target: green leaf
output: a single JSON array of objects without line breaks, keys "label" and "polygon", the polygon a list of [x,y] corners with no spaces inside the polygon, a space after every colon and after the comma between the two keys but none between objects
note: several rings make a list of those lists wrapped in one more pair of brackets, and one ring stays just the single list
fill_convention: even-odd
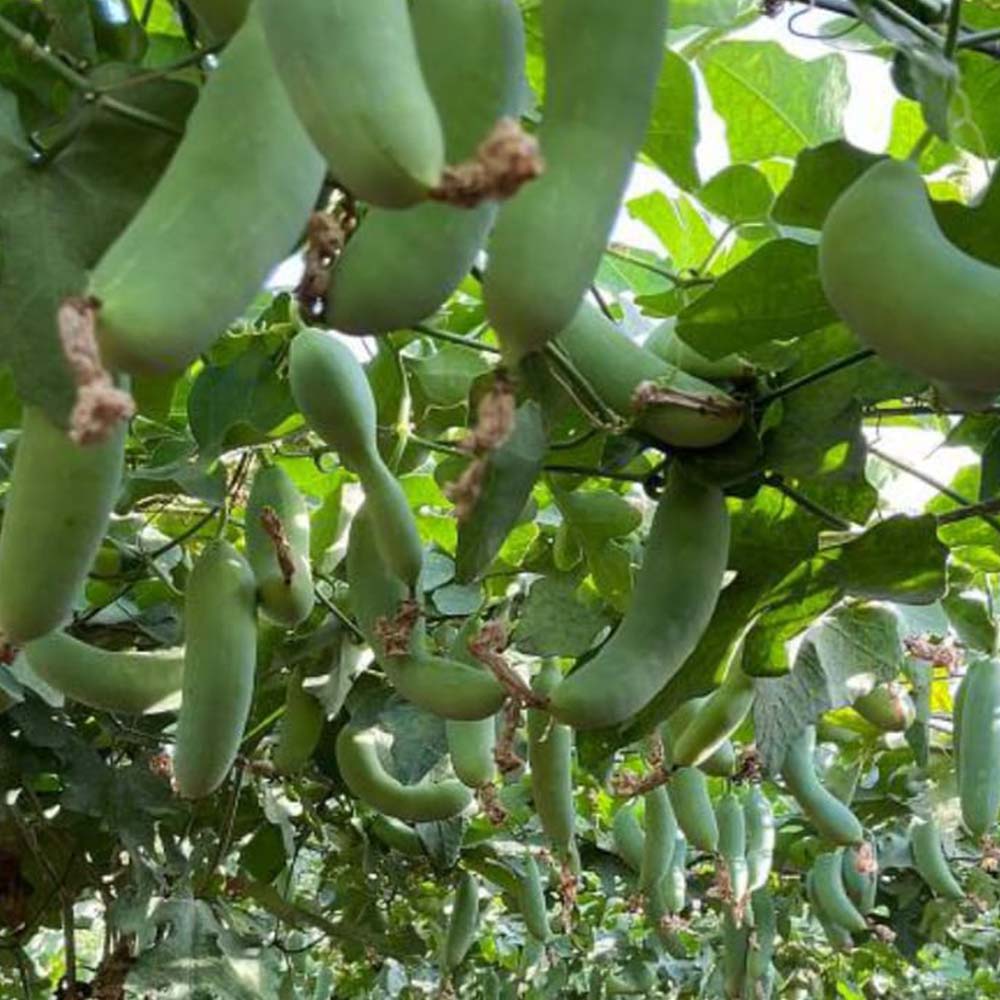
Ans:
[{"label": "green leaf", "polygon": [[630,216],[646,225],[658,238],[677,267],[682,269],[699,265],[712,248],[715,239],[705,220],[688,197],[681,195],[673,199],[669,198],[661,191],[654,191],[628,202],[626,207]]},{"label": "green leaf", "polygon": [[780,770],[788,744],[823,712],[852,704],[855,694],[849,683],[856,675],[867,674],[875,682],[894,680],[900,670],[902,654],[897,621],[892,611],[881,608],[858,606],[841,610],[807,634],[801,645],[792,671],[782,678],[758,680],[753,714],[755,739],[766,769],[772,775]]},{"label": "green leaf", "polygon": [[435,407],[448,408],[464,404],[467,400],[471,383],[479,376],[489,371],[490,367],[478,352],[455,345],[444,343],[431,357],[421,358],[406,357],[406,364],[413,381],[421,390],[427,402]]},{"label": "green leaf", "polygon": [[456,554],[456,580],[461,583],[471,582],[490,565],[510,532],[520,519],[542,467],[548,445],[539,406],[531,400],[518,408],[513,432],[507,441],[489,456],[481,493],[470,516],[459,524]]},{"label": "green leaf", "polygon": [[835,316],[825,297],[819,279],[816,246],[789,239],[778,239],[765,244],[749,258],[721,276],[708,291],[679,314],[677,332],[691,347],[713,360],[741,351],[763,342],[805,334],[831,323]]},{"label": "green leaf", "polygon": [[725,122],[728,143],[734,162],[748,162],[778,156],[794,156],[805,146],[816,145],[842,134],[844,113],[849,95],[845,59],[839,55],[829,55],[808,62],[794,57],[777,42],[726,42],[709,48],[701,57],[700,64],[715,108]]},{"label": "green leaf", "polygon": [[[892,123],[888,152],[893,157],[902,159],[907,157],[925,131],[926,124],[919,104],[914,101],[903,99],[898,101],[893,108]],[[956,147],[934,138],[920,156],[919,164],[922,172],[926,174],[933,173],[957,159],[960,153]]]},{"label": "green leaf", "polygon": [[989,184],[976,203],[970,206],[952,201],[934,203],[935,215],[950,240],[967,253],[995,266],[1000,266],[1000,242],[994,237],[1000,224],[1000,172],[994,171]]},{"label": "green leaf", "polygon": [[933,603],[943,596],[946,590],[948,549],[938,538],[936,517],[929,515],[911,517],[898,515],[875,525],[858,538],[844,545],[839,567],[841,582],[846,592],[856,597],[922,605]]},{"label": "green leaf", "polygon": [[958,64],[961,76],[960,90],[955,101],[955,121],[954,137],[963,147],[981,156],[992,158],[1000,156],[1000,104],[997,100],[997,89],[1000,85],[1000,66],[996,59],[981,53],[966,50],[959,53]]},{"label": "green leaf", "polygon": [[196,379],[188,399],[188,415],[192,433],[204,454],[218,454],[226,445],[259,443],[296,410],[287,380],[280,379],[270,353],[264,343],[253,343],[239,358],[224,365],[212,365],[205,368]]},{"label": "green leaf", "polygon": [[[62,298],[83,293],[88,272],[138,209],[175,149],[176,137],[91,108],[81,111],[81,130],[62,153],[43,166],[38,164],[21,130],[12,94],[0,90],[0,243],[3,247],[3,266],[0,275],[0,359],[11,363],[22,398],[43,405],[54,418],[63,421],[75,393],[62,357],[54,318]],[[129,103],[144,107],[182,123],[194,100],[194,88],[176,81],[158,80],[128,88]]]},{"label": "green leaf", "polygon": [[579,577],[567,575],[552,575],[538,579],[532,584],[513,635],[514,644],[523,652],[539,656],[579,656],[590,649],[597,634],[610,623],[610,618],[598,605],[584,604],[578,595]]},{"label": "green leaf", "polygon": [[942,602],[950,624],[963,644],[973,649],[983,651],[991,655],[996,647],[997,635],[996,624],[985,601],[974,594],[964,594],[955,592],[946,596]]},{"label": "green leaf", "polygon": [[654,97],[653,110],[642,152],[683,189],[692,190],[698,186],[699,180],[695,151],[700,138],[698,98],[694,74],[687,61],[671,49],[667,49]]},{"label": "green leaf", "polygon": [[794,173],[774,204],[772,215],[776,221],[788,225],[820,229],[827,213],[841,193],[872,165],[882,157],[853,146],[844,140],[838,139],[819,146],[801,151],[796,158]]},{"label": "green leaf", "polygon": [[674,30],[692,26],[715,28],[727,28],[735,26],[746,13],[754,9],[753,0],[673,0],[670,7],[670,27]]},{"label": "green leaf", "polygon": [[716,685],[735,645],[762,599],[793,569],[816,552],[818,533],[823,523],[774,489],[765,487],[748,500],[730,502],[731,518],[731,536],[729,566],[736,576],[722,591],[713,616],[695,650],[675,676],[637,717],[624,734],[614,736],[615,746],[639,738],[668,716],[680,702],[708,692]]},{"label": "green leaf", "polygon": [[732,223],[744,223],[764,220],[767,216],[774,198],[774,194],[765,176],[758,170],[746,164],[734,164],[720,171],[707,181],[697,193],[698,198],[704,206],[717,215]]}]

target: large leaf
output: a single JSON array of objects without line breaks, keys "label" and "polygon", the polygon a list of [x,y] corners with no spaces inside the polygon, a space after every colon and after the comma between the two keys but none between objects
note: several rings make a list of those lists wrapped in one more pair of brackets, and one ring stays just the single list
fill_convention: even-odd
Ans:
[{"label": "large leaf", "polygon": [[[0,359],[11,363],[21,396],[44,406],[56,419],[63,420],[73,399],[73,389],[61,353],[55,321],[57,307],[64,297],[83,293],[88,272],[138,209],[175,149],[176,136],[89,107],[79,111],[81,129],[67,148],[44,165],[39,164],[21,130],[13,95],[0,90],[0,245],[3,254],[0,275]],[[182,123],[193,102],[195,89],[175,81],[156,81],[127,88],[130,102]]]},{"label": "large leaf", "polygon": [[610,624],[610,618],[597,602],[584,603],[579,594],[579,577],[567,574],[543,577],[533,582],[513,635],[517,647],[524,652],[539,656],[579,656],[588,651],[600,631]]},{"label": "large leaf", "polygon": [[853,146],[841,138],[813,148],[802,150],[796,157],[794,174],[776,200],[772,213],[775,220],[784,224],[819,229],[837,197],[867,169],[881,157]]},{"label": "large leaf", "polygon": [[753,255],[720,277],[714,286],[679,314],[677,330],[682,339],[708,358],[717,359],[767,341],[801,335],[823,327],[836,318],[823,293],[819,278],[816,246],[789,239],[779,239],[766,243]]},{"label": "large leaf", "polygon": [[818,144],[842,133],[844,112],[849,95],[845,61],[841,55],[830,55],[809,62],[796,58],[776,42],[727,42],[708,49],[699,61],[715,108],[725,122],[728,143],[734,161],[754,161],[777,156],[794,156],[804,147]]},{"label": "large leaf", "polygon": [[867,684],[895,678],[901,666],[902,652],[896,617],[892,612],[881,608],[860,606],[841,611],[808,633],[800,648],[792,671],[782,678],[758,680],[753,715],[756,744],[768,772],[774,774],[780,769],[788,744],[823,712],[851,704],[859,691],[852,686],[853,679],[863,674]]},{"label": "large leaf", "polygon": [[642,152],[683,189],[691,190],[699,185],[699,177],[695,152],[700,136],[698,96],[693,71],[687,62],[673,50],[667,49],[655,94],[654,106]]},{"label": "large leaf", "polygon": [[530,401],[518,408],[513,432],[507,441],[488,457],[483,487],[472,514],[459,525],[456,552],[456,579],[463,584],[473,580],[489,566],[501,548],[508,535],[521,518],[542,467],[547,447],[547,442],[539,405]]}]

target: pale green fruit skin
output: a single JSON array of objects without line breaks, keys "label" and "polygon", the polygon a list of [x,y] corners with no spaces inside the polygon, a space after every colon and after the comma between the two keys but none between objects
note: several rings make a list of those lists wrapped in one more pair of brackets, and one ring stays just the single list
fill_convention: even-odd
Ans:
[{"label": "pale green fruit skin", "polygon": [[[318,196],[324,173],[324,163],[301,126],[273,69],[258,17],[252,14],[220,56],[220,65],[207,82],[172,161],[143,206],[93,270],[87,292],[99,302],[98,334],[103,360],[109,366],[137,374],[163,374],[182,370],[213,344],[252,301],[270,272],[294,247]],[[225,261],[224,277],[220,276],[219,261]]]},{"label": "pale green fruit skin", "polygon": [[185,663],[182,706],[178,717],[174,777],[178,794],[184,798],[199,798],[209,795],[222,784],[238,753],[252,703],[257,644],[256,587],[252,571],[243,556],[230,544],[220,540],[209,544],[198,559],[189,577],[185,597]]},{"label": "pale green fruit skin", "polygon": [[954,392],[994,392],[1000,389],[1000,339],[996,334],[996,316],[1000,314],[1000,270],[970,256],[949,241],[937,223],[918,167],[909,161],[884,160],[871,167],[841,195],[824,221],[819,248],[819,272],[828,300],[851,330],[885,359],[936,382],[948,383]]},{"label": "pale green fruit skin", "polygon": [[[257,580],[262,612],[277,624],[292,628],[302,623],[312,611],[315,601],[309,557],[310,524],[308,508],[304,499],[285,471],[277,465],[258,470],[247,503],[245,528],[246,554]],[[274,542],[265,530],[261,519],[265,508],[270,508],[281,523],[292,561],[293,574],[287,583]]]},{"label": "pale green fruit skin", "polygon": [[410,822],[429,822],[448,819],[460,814],[472,802],[472,795],[466,787],[454,778],[435,782],[426,780],[406,786],[386,770],[379,757],[372,730],[360,730],[349,724],[340,729],[336,743],[336,757],[341,776],[351,793],[363,802],[387,816]]},{"label": "pale green fruit skin", "polygon": [[121,483],[127,426],[119,421],[105,443],[78,446],[37,407],[26,405],[0,529],[0,639],[16,645],[44,635],[66,624],[100,547]]},{"label": "pale green fruit skin", "polygon": [[138,714],[165,709],[176,702],[183,683],[184,649],[172,649],[149,651],[112,651],[86,644],[62,632],[57,631],[27,643],[24,650],[32,671],[66,697],[92,708],[127,714]]},{"label": "pale green fruit skin", "polygon": [[440,178],[445,162],[444,138],[440,118],[421,71],[407,0],[258,0],[258,14],[263,21],[275,68],[305,129],[326,159],[332,174],[356,197],[381,207],[402,209],[422,201]]},{"label": "pale green fruit skin", "polygon": [[539,140],[546,167],[544,173],[503,206],[490,241],[490,259],[484,283],[484,298],[488,317],[497,333],[509,364],[539,350],[570,323],[596,273],[650,119],[657,80],[664,55],[668,9],[665,0],[630,0],[625,4],[609,4],[604,0],[548,0],[540,6],[546,69],[546,94]]},{"label": "pale green fruit skin", "polygon": [[[470,210],[433,202],[402,210],[371,208],[331,269],[326,314],[327,325],[353,335],[379,334],[405,328],[431,315],[443,304],[469,272],[495,218],[498,204],[489,200]],[[448,163],[456,164],[469,159],[500,117],[516,113],[522,91],[525,44],[522,17],[514,0],[417,0],[411,7],[415,39],[427,85],[441,115]]]}]

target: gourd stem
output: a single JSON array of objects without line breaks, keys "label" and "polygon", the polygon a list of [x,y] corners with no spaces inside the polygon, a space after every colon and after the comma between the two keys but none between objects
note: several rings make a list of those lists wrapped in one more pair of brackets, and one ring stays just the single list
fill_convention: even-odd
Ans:
[{"label": "gourd stem", "polygon": [[953,61],[960,36],[962,0],[950,0],[946,36],[944,46],[944,56]]},{"label": "gourd stem", "polygon": [[977,32],[973,32],[960,37],[957,42],[957,48],[967,48],[974,47],[981,44],[1000,40],[1000,28],[995,28]]},{"label": "gourd stem", "polygon": [[929,129],[925,129],[909,153],[907,158],[910,162],[917,163],[923,153],[934,139],[934,133]]},{"label": "gourd stem", "polygon": [[875,355],[876,351],[866,348],[835,360],[815,370],[776,388],[770,392],[759,397],[755,402],[757,407],[761,408],[778,399],[837,372],[864,361]]},{"label": "gourd stem", "polygon": [[92,82],[35,39],[33,35],[20,29],[6,17],[0,16],[0,34],[7,36],[28,59],[43,64],[72,87],[80,92],[97,96],[97,104],[110,112],[157,130],[176,135],[183,135],[183,129],[166,119],[116,99],[99,95]]},{"label": "gourd stem", "polygon": [[663,277],[678,287],[690,287],[714,284],[716,279],[712,277],[704,277],[694,276],[686,278],[677,273],[669,270],[610,247],[605,250],[606,255],[633,265],[641,269]]},{"label": "gourd stem", "polygon": [[441,341],[455,344],[481,352],[499,355],[501,352],[499,348],[481,342],[468,337],[446,331],[440,330],[421,324],[414,324],[412,329],[422,335]]},{"label": "gourd stem", "polygon": [[942,48],[942,40],[940,35],[898,6],[890,0],[872,0],[875,9],[889,19],[907,28],[933,48],[938,49]]},{"label": "gourd stem", "polygon": [[[908,474],[936,490],[946,497],[966,508],[978,506],[968,499],[917,468],[901,460],[882,451],[874,445],[868,444],[868,451],[883,461]],[[994,530],[1000,533],[1000,520],[981,510],[974,515],[979,517]]]},{"label": "gourd stem", "polygon": [[777,490],[786,496],[799,506],[813,514],[837,530],[842,531],[849,531],[851,527],[849,522],[828,510],[788,484],[782,476],[775,474],[769,474],[764,477],[765,484]]}]

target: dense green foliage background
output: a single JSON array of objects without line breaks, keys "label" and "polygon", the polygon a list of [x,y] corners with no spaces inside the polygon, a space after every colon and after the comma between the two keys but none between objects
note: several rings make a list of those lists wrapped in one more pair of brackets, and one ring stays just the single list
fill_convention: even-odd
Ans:
[{"label": "dense green foliage background", "polygon": [[[686,953],[670,957],[651,948],[632,873],[611,850],[611,768],[642,770],[639,739],[683,698],[711,689],[741,638],[747,669],[762,678],[752,719],[737,734],[772,767],[781,760],[788,731],[828,710],[858,738],[830,755],[828,781],[852,791],[855,811],[876,834],[884,876],[874,932],[850,954],[833,953],[805,904],[801,875],[818,849],[788,796],[766,784],[781,823],[776,868],[782,997],[1000,996],[1000,897],[995,856],[959,838],[950,749],[951,684],[944,659],[928,674],[903,646],[918,637],[952,650],[993,651],[992,604],[1000,561],[1000,419],[994,411],[958,418],[935,410],[922,382],[867,355],[826,304],[817,275],[816,233],[835,196],[881,152],[906,155],[928,123],[935,133],[921,156],[942,225],[954,243],[1000,266],[1000,186],[981,187],[984,165],[1000,154],[998,8],[987,0],[961,3],[962,38],[953,64],[928,37],[945,31],[921,5],[916,22],[887,0],[860,3],[822,28],[873,58],[909,61],[887,151],[862,151],[842,140],[849,86],[841,52],[805,62],[773,42],[740,40],[738,30],[767,15],[745,0],[673,0],[671,41],[642,158],[671,182],[625,206],[659,243],[658,253],[613,245],[597,281],[600,300],[634,337],[673,314],[685,340],[711,358],[737,351],[758,366],[759,378],[742,388],[755,419],[733,442],[688,460],[727,488],[734,529],[729,581],[706,636],[682,670],[630,727],[580,735],[576,763],[577,832],[583,865],[574,907],[550,891],[561,932],[546,949],[531,942],[516,908],[519,845],[542,843],[523,772],[508,779],[499,796],[509,816],[496,828],[482,815],[418,827],[425,857],[390,851],[340,781],[331,749],[347,694],[395,735],[394,759],[410,777],[424,773],[444,752],[443,726],[399,701],[355,641],[341,562],[359,487],[306,430],[289,393],[285,360],[296,321],[288,294],[268,294],[180,379],[137,379],[125,489],[75,619],[76,635],[112,647],[179,644],[184,583],[199,546],[219,534],[239,542],[247,487],[262,454],[281,464],[310,501],[319,605],[306,625],[290,634],[262,624],[255,704],[237,768],[221,792],[192,806],[173,797],[166,773],[174,716],[121,718],[66,703],[17,661],[0,673],[0,781],[0,996],[48,997],[66,970],[83,984],[99,973],[134,997],[411,997],[443,995],[437,955],[457,859],[489,887],[478,941],[454,985],[459,996],[592,997],[653,972],[662,996],[716,996],[719,928],[711,858],[696,857],[691,870],[692,911],[679,931]],[[430,324],[366,344],[386,457],[394,459],[427,549],[422,585],[433,626],[445,639],[466,617],[488,611],[510,621],[512,663],[585,654],[627,606],[664,455],[605,424],[552,378],[519,399],[517,433],[491,460],[493,472],[473,518],[458,525],[444,490],[469,460],[458,448],[497,359],[472,275]],[[51,317],[146,196],[172,152],[204,76],[188,24],[167,0],[133,1],[146,35],[130,52],[99,38],[79,0],[9,0],[0,7],[0,476],[7,475],[23,397],[64,415],[69,397]],[[925,427],[978,455],[918,514],[894,512],[895,477],[927,475],[879,448],[880,428]],[[306,668],[329,720],[314,761],[301,777],[277,778],[268,760],[281,720],[288,671]],[[930,686],[931,713],[898,738],[881,735],[849,711],[851,678],[863,673]],[[938,815],[968,900],[935,901],[913,870],[903,834],[912,814]],[[561,499],[570,489],[619,493],[641,514],[617,526],[572,519]],[[702,178],[695,157],[704,102],[723,120],[731,165]],[[536,2],[526,1],[531,84],[543,86]]]}]

